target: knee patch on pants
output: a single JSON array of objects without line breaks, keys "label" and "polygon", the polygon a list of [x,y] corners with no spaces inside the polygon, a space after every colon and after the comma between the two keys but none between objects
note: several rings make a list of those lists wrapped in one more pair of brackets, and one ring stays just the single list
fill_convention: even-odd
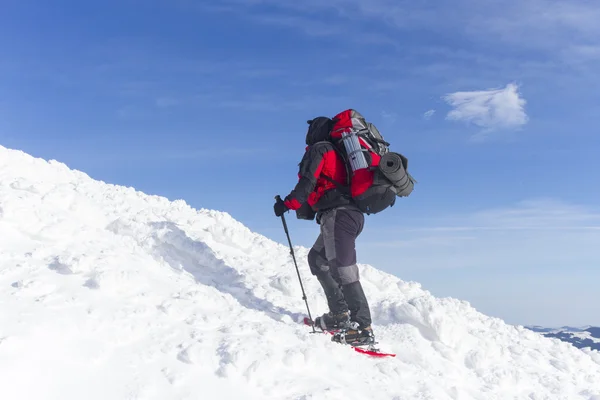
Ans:
[{"label": "knee patch on pants", "polygon": [[[357,264],[353,264],[348,266],[338,267],[332,270],[332,274],[338,283],[342,285],[345,285],[359,281],[360,276],[359,275],[359,270]],[[333,271],[337,271],[334,273]]]}]

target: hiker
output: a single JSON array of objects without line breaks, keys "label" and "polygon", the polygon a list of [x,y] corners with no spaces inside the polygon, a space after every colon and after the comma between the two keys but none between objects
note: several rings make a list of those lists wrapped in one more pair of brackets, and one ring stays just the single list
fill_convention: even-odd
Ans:
[{"label": "hiker", "polygon": [[374,343],[369,305],[360,281],[355,246],[356,238],[361,234],[364,224],[364,215],[350,195],[346,184],[348,171],[345,161],[336,149],[334,144],[329,140],[334,121],[326,116],[307,121],[309,125],[306,137],[306,149],[299,166],[299,181],[289,195],[282,199],[278,198],[274,206],[275,215],[279,217],[289,210],[296,211],[298,219],[315,220],[320,226],[320,233],[308,255],[308,262],[312,274],[316,276],[322,287],[328,303],[329,312],[315,319],[315,326],[320,327],[324,330],[340,329],[345,332],[345,340],[366,343]]}]

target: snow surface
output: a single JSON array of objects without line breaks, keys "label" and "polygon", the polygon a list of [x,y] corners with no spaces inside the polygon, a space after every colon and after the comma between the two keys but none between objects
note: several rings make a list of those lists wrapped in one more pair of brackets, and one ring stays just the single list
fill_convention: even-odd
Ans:
[{"label": "snow surface", "polygon": [[[181,201],[173,201],[95,180],[56,161],[49,162],[0,146],[0,400],[38,399],[256,399],[503,399],[575,399],[600,400],[600,357],[597,351],[582,351],[568,344],[481,314],[465,302],[449,298],[435,298],[416,283],[406,282],[367,265],[361,265],[362,281],[372,307],[375,333],[383,350],[397,352],[397,358],[376,359],[354,352],[351,348],[334,343],[325,334],[310,334],[310,329],[299,323],[306,310],[287,244],[280,244],[253,232],[223,212],[193,209]],[[327,307],[317,282],[308,272],[305,248],[295,248],[312,314],[323,313]]]}]

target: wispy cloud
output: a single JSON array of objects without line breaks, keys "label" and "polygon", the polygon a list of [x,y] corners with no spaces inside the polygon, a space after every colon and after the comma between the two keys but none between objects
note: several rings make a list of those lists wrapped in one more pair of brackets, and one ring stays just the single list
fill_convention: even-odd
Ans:
[{"label": "wispy cloud", "polygon": [[435,112],[436,111],[432,109],[427,111],[423,114],[423,118],[427,120],[431,119]]},{"label": "wispy cloud", "polygon": [[[329,0],[325,1],[309,0],[298,2],[271,0],[225,0],[226,5],[216,7],[212,6],[201,6],[204,11],[217,12],[235,14],[241,18],[263,24],[278,26],[297,30],[309,36],[318,37],[338,36],[343,35],[349,42],[367,45],[382,45],[397,46],[397,42],[392,36],[382,33],[380,29],[374,29],[371,24],[365,24],[365,17],[359,9],[356,13],[356,5],[362,2],[353,0]],[[362,24],[359,30],[357,24]]]},{"label": "wispy cloud", "polygon": [[554,51],[576,44],[598,44],[600,40],[600,24],[596,21],[600,20],[600,9],[596,3],[584,0],[574,0],[566,2],[557,0],[532,0],[530,1],[509,1],[490,8],[479,19],[475,18],[470,19],[467,31],[474,36],[481,36],[482,32],[486,32],[497,39],[521,47],[531,47]]},{"label": "wispy cloud", "polygon": [[600,229],[600,212],[595,211],[583,206],[569,204],[564,202],[553,199],[535,199],[523,201],[512,207],[508,207],[500,208],[478,212],[473,214],[471,219],[482,226],[515,229]]},{"label": "wispy cloud", "polygon": [[261,157],[273,150],[266,148],[249,148],[229,147],[223,150],[215,148],[192,150],[184,150],[180,149],[175,151],[161,151],[159,155],[155,155],[156,158],[165,161],[202,161],[213,161],[221,158],[224,156],[228,157],[232,162],[236,159],[240,159],[246,160]]},{"label": "wispy cloud", "polygon": [[[235,93],[224,91],[217,95],[213,94],[205,94],[194,96],[193,104],[207,108],[218,108],[249,112],[259,111],[271,112],[283,110],[299,110],[306,111],[318,108],[322,110],[327,109],[336,104],[349,104],[351,101],[351,97],[339,96],[333,96],[326,93],[322,93],[289,97],[284,94],[278,93],[265,93],[261,94],[247,93]],[[331,110],[337,110],[340,107],[336,107]]]},{"label": "wispy cloud", "polygon": [[327,36],[341,34],[342,32],[341,27],[339,26],[328,24],[320,20],[311,20],[302,16],[296,15],[284,15],[279,14],[275,15],[260,15],[248,16],[246,17],[258,22],[273,25],[277,25],[292,28],[299,29],[308,35],[313,36]]},{"label": "wispy cloud", "polygon": [[563,50],[562,54],[567,62],[577,64],[584,63],[590,60],[594,60],[596,61],[600,60],[600,44],[596,45],[589,45],[583,44],[581,45],[576,45],[570,46]]},{"label": "wispy cloud", "polygon": [[384,110],[384,111],[381,112],[381,117],[386,121],[390,123],[395,123],[398,117],[397,113],[392,112],[388,112]]},{"label": "wispy cloud", "polygon": [[192,144],[185,147],[171,146],[164,144],[160,149],[155,145],[147,147],[142,150],[132,145],[127,145],[117,150],[112,149],[98,148],[81,149],[77,157],[85,157],[87,163],[108,167],[121,168],[125,165],[151,165],[155,166],[163,164],[167,165],[192,163],[196,165],[213,165],[225,157],[229,166],[240,165],[255,160],[264,158],[265,155],[275,153],[271,147],[229,147],[225,149],[219,148],[213,146],[195,149]]},{"label": "wispy cloud", "polygon": [[540,198],[536,199],[525,200],[511,206],[478,211],[471,214],[445,218],[446,225],[419,229],[423,231],[432,232],[448,231],[447,232],[469,231],[473,232],[487,230],[520,230],[524,231],[535,230],[600,230],[600,212],[583,206],[570,204],[551,198]]},{"label": "wispy cloud", "polygon": [[151,114],[147,108],[136,105],[127,104],[122,106],[121,106],[116,110],[116,114],[118,118],[123,119],[138,119],[147,117]]},{"label": "wispy cloud", "polygon": [[160,97],[154,100],[157,107],[162,108],[167,108],[179,105],[181,102],[180,100],[172,97]]},{"label": "wispy cloud", "polygon": [[512,128],[517,128],[527,123],[528,119],[524,109],[526,102],[519,94],[517,85],[511,83],[502,89],[493,89],[480,91],[458,92],[452,93],[442,97],[453,109],[447,115],[447,119],[457,121],[462,121],[473,124],[488,131],[499,129]]},{"label": "wispy cloud", "polygon": [[449,296],[466,300],[485,313],[498,316],[514,323],[530,323],[534,321],[550,321],[559,325],[571,320],[587,324],[598,312],[594,286],[600,277],[597,267],[600,263],[600,210],[597,206],[586,206],[568,203],[554,199],[534,199],[506,206],[457,215],[433,218],[429,221],[419,220],[419,227],[366,233],[369,243],[361,243],[359,251],[363,261],[389,271],[405,279],[417,280],[439,296]]},{"label": "wispy cloud", "polygon": [[[374,240],[365,246],[375,249],[382,247],[402,248],[402,262],[414,269],[426,268],[430,269],[464,267],[489,269],[498,268],[585,268],[600,264],[600,210],[580,205],[571,204],[553,199],[533,199],[505,207],[483,210],[468,214],[438,217],[430,225],[396,230],[393,235],[388,231],[382,231],[381,238],[373,236]],[[385,239],[394,236],[393,240]],[[422,225],[428,221],[420,221]]]},{"label": "wispy cloud", "polygon": [[[572,0],[568,2],[557,0],[509,0],[499,3],[470,0],[458,0],[449,4],[437,3],[433,8],[429,2],[399,2],[395,0],[310,0],[298,2],[271,0],[224,0],[225,5],[217,10],[240,14],[261,23],[276,24],[296,29],[313,36],[352,34],[353,30],[346,27],[361,25],[360,35],[353,35],[353,40],[361,40],[397,45],[397,32],[424,28],[430,31],[468,37],[482,43],[543,50],[552,58],[562,57],[564,50],[572,46],[586,45],[593,46],[600,45],[600,8],[593,2],[585,0]],[[374,26],[373,21],[378,22],[376,30],[370,29]]]},{"label": "wispy cloud", "polygon": [[339,74],[335,74],[325,78],[323,81],[324,84],[335,86],[343,85],[347,83],[350,79],[348,76]]}]

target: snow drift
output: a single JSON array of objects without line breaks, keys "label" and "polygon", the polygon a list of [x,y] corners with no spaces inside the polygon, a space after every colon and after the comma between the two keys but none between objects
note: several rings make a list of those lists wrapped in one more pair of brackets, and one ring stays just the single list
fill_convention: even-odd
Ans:
[{"label": "snow drift", "polygon": [[[465,302],[449,298],[435,298],[417,284],[403,281],[367,265],[361,265],[362,280],[372,307],[375,332],[383,350],[397,352],[397,358],[375,359],[333,342],[325,335],[310,335],[310,329],[298,323],[306,310],[288,248],[251,231],[222,211],[194,210],[182,201],[173,201],[95,180],[56,161],[46,161],[0,146],[0,398],[8,400],[35,399],[224,399],[553,399],[600,400],[600,358],[597,352],[579,350],[568,344],[481,314]],[[312,312],[324,312],[326,304],[305,262],[307,248],[296,249]]]}]

